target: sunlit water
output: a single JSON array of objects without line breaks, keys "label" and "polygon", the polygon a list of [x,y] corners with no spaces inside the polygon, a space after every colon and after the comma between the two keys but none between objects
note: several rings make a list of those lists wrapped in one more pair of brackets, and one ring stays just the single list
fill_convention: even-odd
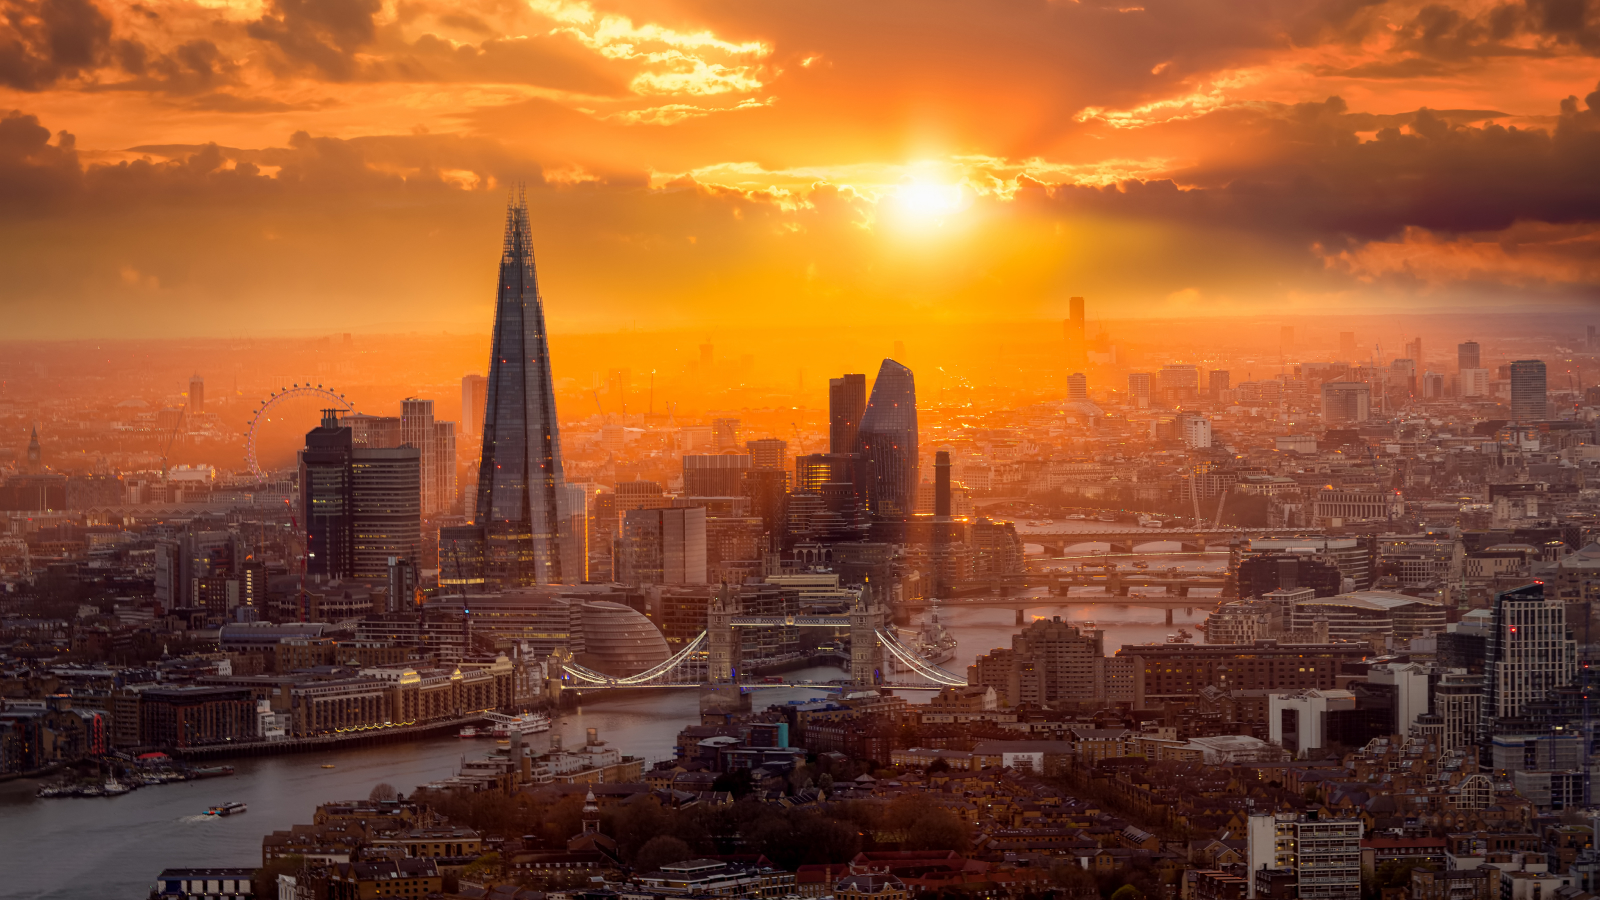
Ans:
[{"label": "sunlit water", "polygon": [[[387,782],[403,793],[454,773],[463,758],[481,758],[496,747],[491,741],[439,738],[332,752],[232,759],[236,776],[144,788],[117,798],[34,798],[38,782],[27,780],[0,783],[0,898],[60,898],[64,900],[133,900],[144,897],[163,867],[260,866],[260,841],[265,833],[310,821],[313,808],[320,802],[365,798],[375,785]],[[698,696],[693,690],[667,690],[588,699],[582,708],[559,716],[552,734],[560,734],[568,747],[581,744],[587,728],[596,728],[602,740],[650,762],[671,757],[677,731],[698,721]],[[1077,591],[1066,606],[1045,596],[1024,617],[1054,615],[1105,629],[1107,653],[1125,644],[1163,641],[1170,632],[1203,621],[1214,599],[1195,597],[1195,608],[1174,610],[1174,625],[1166,626],[1164,610],[1102,600],[1100,591]],[[941,610],[941,619],[958,640],[958,655],[944,667],[960,674],[977,655],[1010,644],[1017,614],[1011,609],[961,609],[954,600]],[[1147,556],[1152,568],[1176,565],[1188,569],[1221,569],[1219,558]],[[761,705],[822,696],[817,690],[780,687],[759,692]],[[250,805],[247,813],[222,819],[202,815],[209,806],[236,799]],[[792,679],[824,681],[845,676],[839,669],[819,668],[790,673]],[[910,702],[925,702],[929,693],[907,692]]]}]

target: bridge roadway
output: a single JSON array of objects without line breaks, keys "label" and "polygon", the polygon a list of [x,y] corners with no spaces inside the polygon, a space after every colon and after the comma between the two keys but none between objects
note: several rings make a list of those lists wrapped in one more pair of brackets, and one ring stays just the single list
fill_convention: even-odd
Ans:
[{"label": "bridge roadway", "polygon": [[[1093,574],[1081,572],[1055,573],[1032,573],[964,580],[951,583],[948,592],[952,597],[966,597],[982,593],[1006,593],[1038,587],[1048,588],[1051,594],[1065,596],[1064,592],[1073,587],[1101,587],[1108,595],[1127,596],[1129,587],[1161,588],[1169,594],[1186,597],[1192,588],[1223,589],[1227,583],[1224,575],[1207,572],[1166,571],[1148,572],[1135,570],[1128,572],[1116,571],[1110,574]],[[1097,599],[1084,602],[1101,602]]]},{"label": "bridge roadway", "polygon": [[1016,611],[1015,625],[1026,625],[1025,613],[1026,609],[1055,608],[1083,605],[1133,606],[1166,610],[1166,625],[1174,624],[1173,611],[1177,609],[1192,610],[1196,608],[1212,609],[1225,598],[1196,598],[1165,596],[1129,595],[1096,597],[1086,596],[1073,597],[1053,595],[1035,596],[1012,595],[998,597],[962,598],[954,597],[936,603],[928,600],[904,601],[895,605],[897,613],[936,609],[944,612],[960,609],[1010,609]]},{"label": "bridge roadway", "polygon": [[1059,552],[1066,547],[1077,544],[1097,542],[1110,544],[1114,551],[1132,552],[1134,547],[1153,542],[1178,542],[1188,549],[1206,549],[1209,542],[1227,543],[1258,537],[1283,537],[1305,534],[1304,529],[1266,528],[1171,529],[1161,528],[1113,528],[1089,530],[1057,530],[1024,526],[1017,529],[1018,537],[1026,543],[1034,543]]}]

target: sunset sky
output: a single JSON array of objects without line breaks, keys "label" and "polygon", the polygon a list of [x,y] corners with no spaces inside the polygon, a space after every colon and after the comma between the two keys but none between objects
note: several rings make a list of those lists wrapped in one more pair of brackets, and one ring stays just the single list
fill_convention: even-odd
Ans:
[{"label": "sunset sky", "polygon": [[1571,0],[1439,4],[1371,1],[1058,2],[430,0],[0,0],[0,311],[8,337],[228,335],[336,330],[487,330],[504,205],[510,185],[525,181],[552,326],[570,332],[828,320],[1029,321],[1063,316],[1068,295],[1085,295],[1117,318],[1246,312],[1597,306],[1600,294],[1600,5]]}]

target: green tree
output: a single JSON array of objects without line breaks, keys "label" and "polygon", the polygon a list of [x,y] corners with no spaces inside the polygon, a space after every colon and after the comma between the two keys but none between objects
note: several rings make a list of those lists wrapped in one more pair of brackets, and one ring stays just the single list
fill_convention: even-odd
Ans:
[{"label": "green tree", "polygon": [[645,873],[659,870],[661,866],[682,861],[693,857],[693,850],[686,842],[670,834],[660,834],[648,840],[634,857],[633,866],[635,872]]}]

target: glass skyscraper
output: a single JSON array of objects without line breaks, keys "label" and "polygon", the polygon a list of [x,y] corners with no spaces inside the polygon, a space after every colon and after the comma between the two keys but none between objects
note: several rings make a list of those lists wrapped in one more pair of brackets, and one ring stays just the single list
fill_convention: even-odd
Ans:
[{"label": "glass skyscraper", "polygon": [[1539,360],[1518,360],[1510,364],[1511,412],[1513,420],[1520,424],[1544,419],[1548,414],[1546,364]]},{"label": "glass skyscraper", "polygon": [[875,517],[899,519],[911,516],[914,510],[918,481],[918,433],[914,379],[910,369],[890,359],[884,359],[858,428],[856,448],[865,470],[868,508]]},{"label": "glass skyscraper", "polygon": [[484,416],[482,452],[474,522],[484,528],[485,576],[491,588],[582,580],[581,571],[564,580],[558,541],[559,528],[558,487],[563,481],[560,445],[542,297],[539,292],[525,196],[520,195],[509,205],[499,275],[496,312]]}]

